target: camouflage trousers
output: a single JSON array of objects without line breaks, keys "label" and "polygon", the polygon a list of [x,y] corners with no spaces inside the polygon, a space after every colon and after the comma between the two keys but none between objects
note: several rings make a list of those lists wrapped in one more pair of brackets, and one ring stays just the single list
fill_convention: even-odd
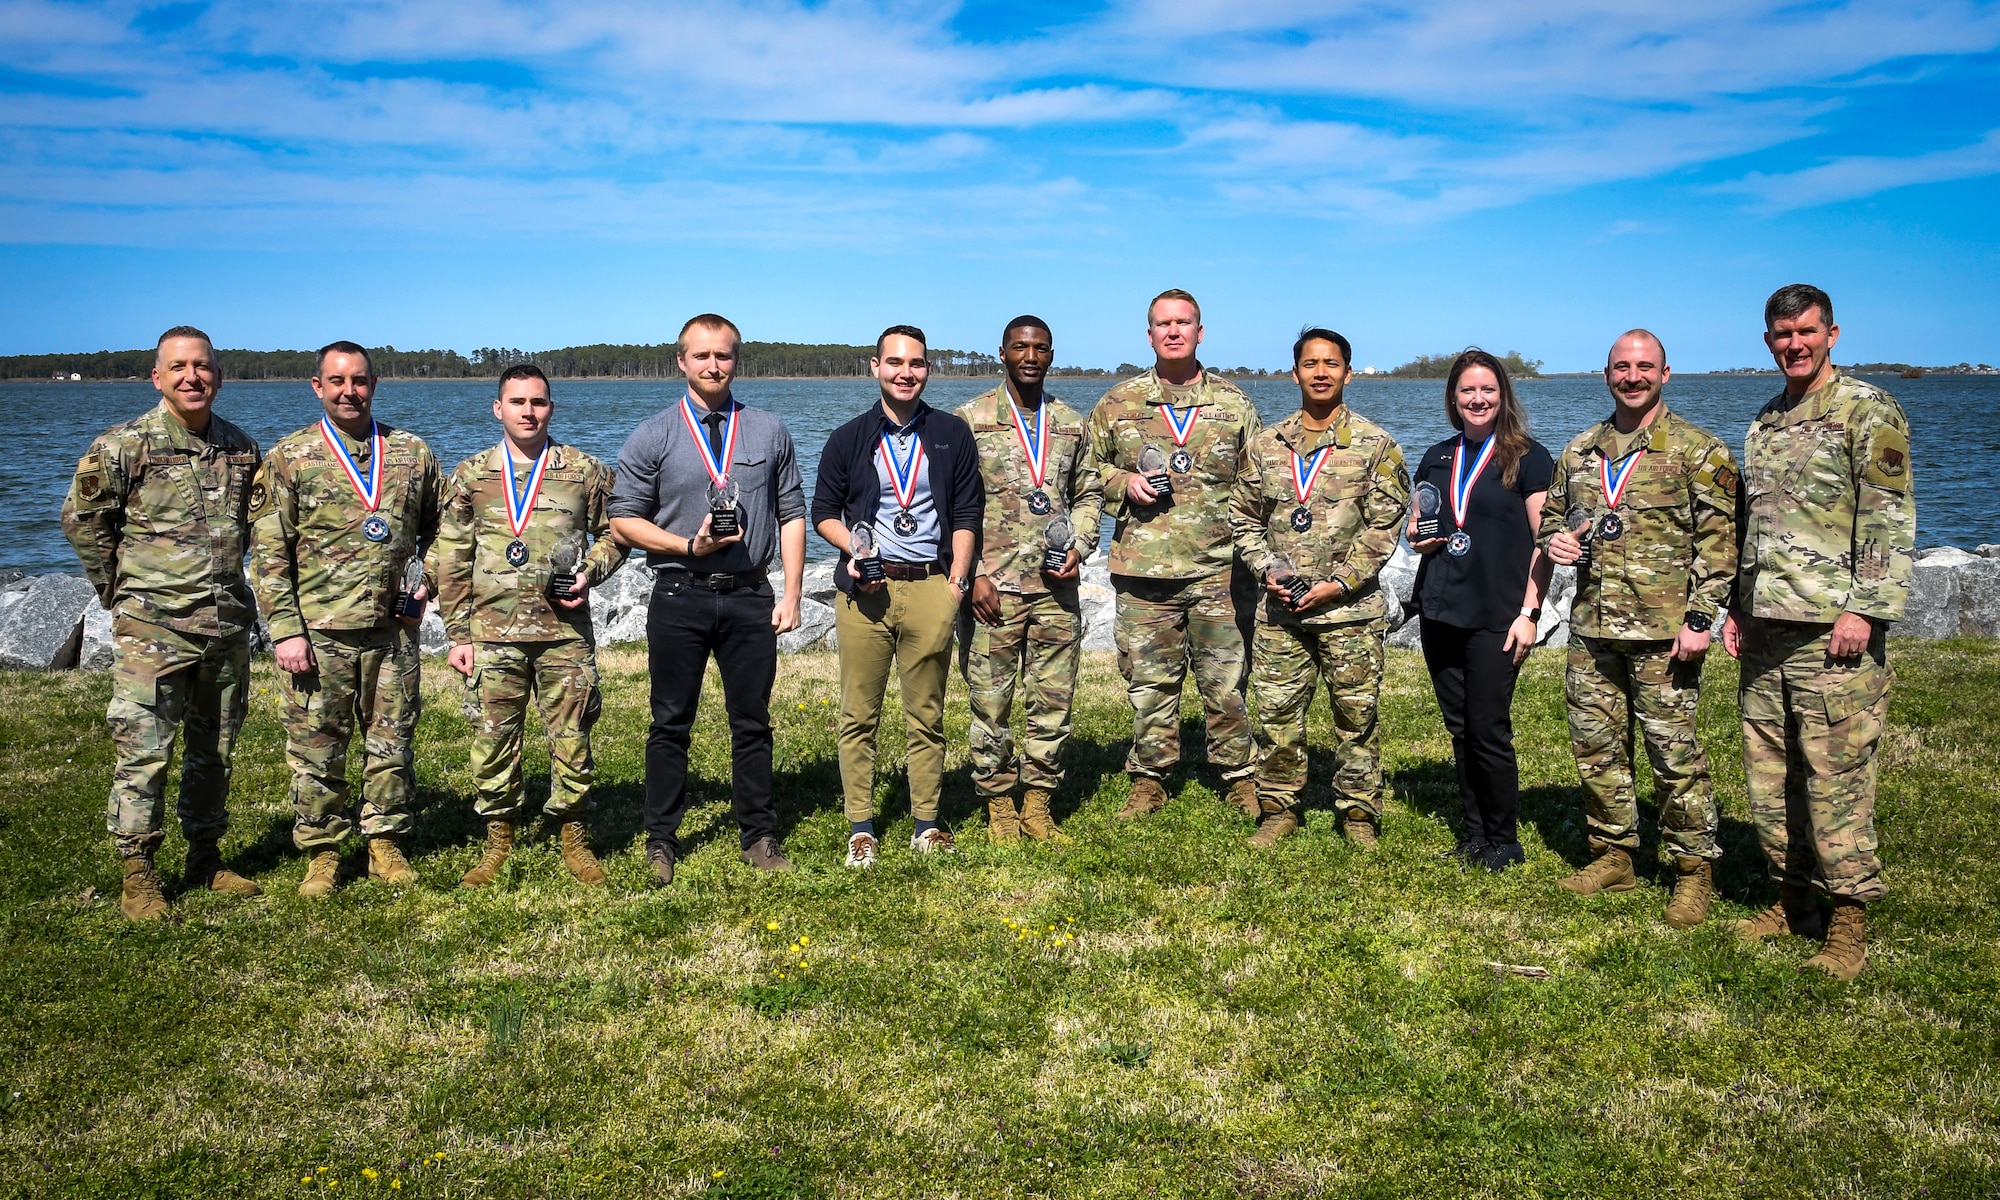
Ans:
[{"label": "camouflage trousers", "polygon": [[1885,724],[1892,673],[1886,663],[1882,630],[1878,627],[1864,655],[1838,663],[1827,656],[1831,625],[1749,619],[1745,622],[1739,698],[1743,717],[1745,771],[1751,817],[1775,880],[1808,887],[1816,874],[1830,894],[1871,902],[1885,895],[1873,821],[1876,785],[1875,751]]},{"label": "camouflage trousers", "polygon": [[295,817],[293,843],[302,851],[333,848],[355,828],[349,816],[347,768],[348,747],[358,724],[362,732],[364,760],[360,830],[365,836],[400,835],[411,829],[409,808],[414,788],[412,740],[421,709],[419,648],[416,629],[399,621],[388,627],[349,631],[309,631],[315,668],[298,676],[279,671]]},{"label": "camouflage trousers", "polygon": [[[1054,792],[1062,782],[1061,750],[1069,734],[1083,624],[1077,592],[1073,586],[1065,594],[1043,593],[1029,596],[1001,591],[999,624],[988,626],[970,618],[969,605],[962,617],[959,644],[960,667],[970,698],[969,748],[974,786],[981,797],[1010,797],[1017,783]],[[1017,681],[1022,685],[1025,737],[1017,755],[1012,729],[1012,713]]]},{"label": "camouflage trousers", "polygon": [[1634,773],[1634,722],[1638,727],[1654,774],[1662,842],[1676,855],[1716,859],[1720,853],[1717,841],[1718,817],[1707,758],[1697,735],[1696,721],[1702,663],[1675,662],[1672,641],[1625,641],[1578,637],[1569,645],[1565,694],[1569,728],[1585,795],[1590,849],[1594,855],[1615,847],[1636,853],[1640,840]]},{"label": "camouflage trousers", "polygon": [[1380,820],[1383,784],[1379,744],[1378,703],[1384,664],[1384,619],[1327,626],[1261,623],[1256,628],[1251,670],[1252,730],[1259,753],[1257,773],[1258,796],[1266,813],[1297,807],[1307,780],[1307,712],[1317,687],[1324,681],[1334,720],[1335,771],[1333,785],[1336,807],[1343,814],[1359,812]]},{"label": "camouflage trousers", "polygon": [[1248,778],[1256,768],[1244,692],[1247,656],[1228,570],[1205,577],[1183,580],[1160,580],[1112,575],[1116,596],[1114,635],[1119,667],[1134,711],[1133,741],[1125,769],[1130,774],[1164,779],[1180,762],[1180,707],[1183,684],[1191,664],[1205,711],[1208,759],[1227,779]]},{"label": "camouflage trousers", "polygon": [[473,673],[467,678],[467,717],[475,725],[469,762],[475,790],[475,810],[482,820],[522,823],[525,798],[522,763],[523,730],[531,691],[536,699],[550,750],[550,794],[543,813],[552,820],[576,820],[591,811],[590,792],[594,775],[589,733],[600,715],[601,703],[593,646],[589,640],[574,638],[546,643],[476,643]]},{"label": "camouflage trousers", "polygon": [[183,634],[121,615],[114,618],[114,660],[111,699],[106,713],[116,758],[107,812],[107,826],[122,856],[131,856],[158,846],[163,839],[164,796],[176,735],[182,738],[182,769],[177,808],[183,834],[190,843],[220,839],[229,827],[226,808],[234,745],[247,709],[250,671],[249,631],[214,637]]}]

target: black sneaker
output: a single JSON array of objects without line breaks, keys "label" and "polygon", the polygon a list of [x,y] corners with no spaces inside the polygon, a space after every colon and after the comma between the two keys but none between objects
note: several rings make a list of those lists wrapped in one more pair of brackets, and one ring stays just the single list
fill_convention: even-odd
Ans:
[{"label": "black sneaker", "polygon": [[1517,841],[1488,843],[1478,860],[1488,871],[1497,873],[1511,866],[1525,863],[1525,852]]},{"label": "black sneaker", "polygon": [[1440,856],[1456,859],[1467,864],[1479,864],[1490,844],[1484,837],[1459,840],[1454,848]]},{"label": "black sneaker", "polygon": [[782,848],[775,837],[768,835],[758,839],[739,853],[742,861],[762,871],[789,872],[795,870],[794,865],[784,853]]},{"label": "black sneaker", "polygon": [[655,877],[655,886],[666,887],[672,883],[675,871],[676,853],[671,843],[660,841],[648,841],[645,852],[645,858]]}]

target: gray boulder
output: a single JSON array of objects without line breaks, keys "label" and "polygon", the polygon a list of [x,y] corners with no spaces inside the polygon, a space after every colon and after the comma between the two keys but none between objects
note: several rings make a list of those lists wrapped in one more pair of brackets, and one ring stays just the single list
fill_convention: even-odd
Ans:
[{"label": "gray boulder", "polygon": [[[1908,596],[1903,617],[1891,629],[1898,635],[1931,638],[1948,638],[1956,635],[1959,627],[1959,567],[1946,562],[1928,561],[1920,558],[1913,566]],[[1970,559],[1975,562],[1992,560]]]},{"label": "gray boulder", "polygon": [[436,605],[428,605],[419,626],[420,652],[425,655],[443,655],[450,649],[450,639]]},{"label": "gray boulder", "polygon": [[[803,572],[801,589],[803,597],[829,606],[837,592],[834,573],[838,562],[828,561],[819,563],[808,564]],[[774,593],[782,592],[782,571],[773,574],[772,583]]]},{"label": "gray boulder", "polygon": [[91,670],[109,669],[114,664],[114,644],[111,613],[100,604],[94,595],[83,616],[81,637],[76,665],[78,669]]},{"label": "gray boulder", "polygon": [[2000,558],[2000,544],[1987,543],[1978,545],[1975,552],[1979,557],[1990,558]]},{"label": "gray boulder", "polygon": [[1956,547],[1945,546],[1930,548],[1918,551],[1914,557],[1914,562],[1934,566],[1948,566],[1953,567],[1979,561],[1980,556],[1968,552]]},{"label": "gray boulder", "polygon": [[85,612],[95,601],[95,591],[88,581],[78,576],[52,574],[33,578],[26,589],[6,593],[11,599],[0,612],[0,668],[41,671],[70,668],[77,660]]},{"label": "gray boulder", "polygon": [[1413,602],[1415,578],[1421,557],[1411,550],[1406,541],[1400,541],[1380,573],[1381,585],[1385,593],[1393,595],[1403,609],[1409,609]]},{"label": "gray boulder", "polygon": [[[1569,616],[1576,589],[1576,574],[1574,566],[1559,566],[1553,572],[1547,593],[1542,602],[1542,615],[1537,628],[1537,644],[1545,646],[1566,646],[1569,639]],[[1561,640],[1555,640],[1559,631]]]},{"label": "gray boulder", "polygon": [[835,616],[833,608],[809,597],[800,602],[800,627],[778,637],[778,652],[787,654],[806,650],[821,642],[833,628]]},{"label": "gray boulder", "polygon": [[1088,651],[1115,650],[1114,622],[1115,618],[1115,594],[1108,584],[1086,582],[1078,584],[1079,600],[1084,624],[1082,649]]},{"label": "gray boulder", "polygon": [[1977,558],[1957,568],[1956,585],[1958,604],[1957,636],[2000,637],[2000,558]]},{"label": "gray boulder", "polygon": [[1404,649],[1417,649],[1421,647],[1420,622],[1413,613],[1401,626],[1388,635],[1386,642],[1387,646]]}]

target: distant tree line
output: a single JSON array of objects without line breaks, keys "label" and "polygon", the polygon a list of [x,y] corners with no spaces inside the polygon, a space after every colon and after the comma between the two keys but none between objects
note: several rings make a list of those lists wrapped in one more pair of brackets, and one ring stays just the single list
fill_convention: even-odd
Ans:
[{"label": "distant tree line", "polygon": [[[1459,356],[1459,352],[1448,352],[1434,355],[1419,355],[1389,371],[1390,377],[1412,379],[1443,379],[1448,377],[1452,366]],[[1526,360],[1517,351],[1510,350],[1503,355],[1496,355],[1512,378],[1540,378],[1543,359]]]}]

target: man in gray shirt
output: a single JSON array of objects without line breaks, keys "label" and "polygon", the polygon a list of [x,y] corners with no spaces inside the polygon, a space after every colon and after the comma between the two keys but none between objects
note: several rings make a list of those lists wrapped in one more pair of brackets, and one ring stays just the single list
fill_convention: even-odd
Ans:
[{"label": "man in gray shirt", "polygon": [[[734,323],[713,313],[690,319],[680,332],[678,358],[688,390],[676,405],[643,421],[621,449],[609,510],[612,535],[619,543],[644,550],[656,573],[647,624],[651,686],[651,725],[646,749],[645,854],[661,887],[671,883],[680,849],[676,834],[685,813],[688,748],[708,656],[716,659],[732,734],[732,802],[745,862],[763,870],[792,870],[778,839],[771,784],[773,737],[769,714],[779,635],[798,627],[805,550],[806,506],[792,438],[779,418],[737,403],[731,393],[741,339]],[[766,575],[775,549],[783,562],[784,594],[774,598]]]}]

